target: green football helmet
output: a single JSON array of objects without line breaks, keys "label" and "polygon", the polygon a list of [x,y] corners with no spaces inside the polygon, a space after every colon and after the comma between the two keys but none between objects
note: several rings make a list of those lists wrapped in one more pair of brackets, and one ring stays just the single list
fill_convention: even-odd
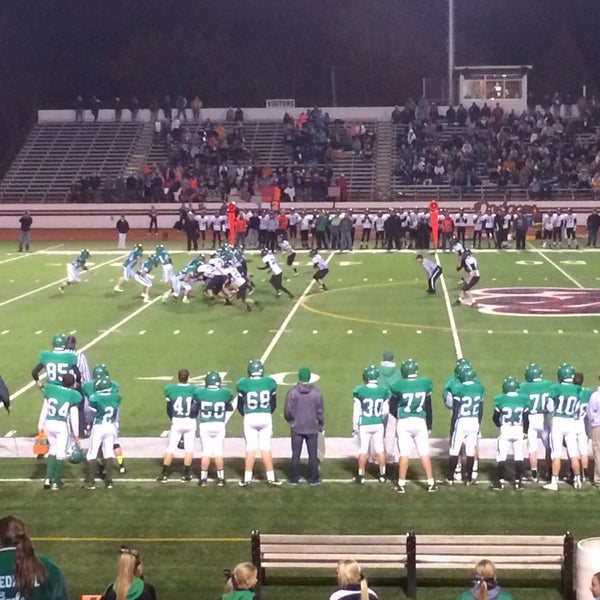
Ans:
[{"label": "green football helmet", "polygon": [[165,251],[165,248],[163,244],[158,244],[160,245],[157,245],[155,250],[155,254],[157,254],[157,255]]},{"label": "green football helmet", "polygon": [[221,385],[221,379],[220,375],[216,372],[212,371],[207,373],[205,377],[205,387],[211,387],[209,386],[220,387]]},{"label": "green football helmet", "polygon": [[519,388],[519,382],[513,377],[506,377],[503,382],[502,389],[504,394],[511,392],[516,392]]},{"label": "green football helmet", "polygon": [[462,368],[466,366],[471,367],[471,363],[467,359],[461,358],[456,361],[454,373],[457,377],[459,373]]},{"label": "green football helmet", "polygon": [[458,371],[457,376],[458,380],[462,383],[469,381],[474,381],[476,377],[476,374],[473,368],[469,365],[465,365]]},{"label": "green football helmet", "polygon": [[84,457],[83,452],[81,448],[78,444],[73,444],[67,451],[67,457],[69,462],[73,464],[79,464],[83,461]]},{"label": "green football helmet", "polygon": [[108,377],[109,374],[107,366],[102,363],[95,366],[94,367],[92,373],[93,379],[95,380],[103,378]]},{"label": "green football helmet", "polygon": [[418,371],[418,364],[412,359],[408,359],[403,361],[400,367],[401,374],[404,378],[408,378],[410,376],[416,376]]},{"label": "green football helmet", "polygon": [[81,251],[80,256],[86,259],[90,257],[90,254],[88,249],[84,249],[82,250]]},{"label": "green football helmet", "polygon": [[67,344],[67,339],[65,335],[63,334],[58,334],[53,337],[53,340],[52,345],[54,349],[65,349],[65,348]]},{"label": "green football helmet", "polygon": [[142,244],[138,243],[134,245],[134,251],[141,253],[143,252],[143,248]]},{"label": "green football helmet", "polygon": [[248,364],[247,371],[249,376],[256,375],[262,375],[264,371],[264,366],[262,362],[257,359],[253,359]]},{"label": "green football helmet", "polygon": [[575,371],[573,366],[564,362],[562,365],[560,365],[557,371],[557,377],[559,382],[572,381]]},{"label": "green football helmet", "polygon": [[370,382],[377,381],[379,377],[379,369],[375,366],[372,365],[364,369],[363,374],[363,382],[365,383]]},{"label": "green football helmet", "polygon": [[107,377],[105,376],[95,380],[94,385],[94,390],[98,392],[106,391],[110,391],[112,388],[112,381]]},{"label": "green football helmet", "polygon": [[153,263],[152,264],[156,266],[158,263],[159,262],[158,259],[157,255],[153,253],[149,255],[148,260],[149,260]]},{"label": "green football helmet", "polygon": [[532,363],[526,367],[525,372],[525,378],[527,382],[532,382],[537,380],[541,380],[542,376],[542,370],[540,366],[536,364]]}]

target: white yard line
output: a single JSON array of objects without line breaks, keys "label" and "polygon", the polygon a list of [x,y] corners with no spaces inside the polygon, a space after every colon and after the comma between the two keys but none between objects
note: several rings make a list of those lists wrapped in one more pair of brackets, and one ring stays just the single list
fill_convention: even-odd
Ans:
[{"label": "white yard line", "polygon": [[[55,281],[30,291],[15,297],[11,298],[0,303],[0,307],[1,307],[24,298],[55,286],[65,282],[66,277],[62,277],[61,279]],[[111,264],[115,260],[111,258],[111,260],[101,263],[92,267],[88,269],[88,272],[94,271],[104,266]],[[123,254],[120,256],[124,257],[127,256]]]},{"label": "white yard line", "polygon": [[1,261],[0,260],[0,264],[4,264],[18,260],[28,257],[40,254],[44,254],[52,249],[61,247],[64,244],[58,244],[33,252],[16,253],[18,255]]},{"label": "white yard line", "polygon": [[[90,342],[79,349],[80,350],[85,351],[92,347],[142,312],[160,299],[162,295],[159,295],[148,303],[144,304],[117,323],[104,331]],[[38,384],[34,380],[22,387],[13,394],[11,394],[11,400],[15,399],[36,385]],[[43,374],[40,378],[44,378]]]},{"label": "white yard line", "polygon": [[[267,347],[260,359],[263,363],[267,360],[274,348],[285,331],[288,325],[300,306],[302,301],[308,293],[315,281],[311,277],[311,280],[290,311],[275,334],[273,338]],[[334,255],[332,251],[326,261],[328,265]]]},{"label": "white yard line", "polygon": [[[446,308],[447,312],[457,359],[463,358],[463,353],[454,316],[451,302],[445,281],[445,277],[443,273],[440,278],[444,296]],[[435,261],[441,268],[439,257],[439,253],[435,251]]]},{"label": "white yard line", "polygon": [[584,286],[582,285],[572,277],[568,273],[552,260],[542,251],[534,247],[532,247],[535,252],[555,268],[565,277],[573,283],[573,284],[580,289],[584,289]]}]

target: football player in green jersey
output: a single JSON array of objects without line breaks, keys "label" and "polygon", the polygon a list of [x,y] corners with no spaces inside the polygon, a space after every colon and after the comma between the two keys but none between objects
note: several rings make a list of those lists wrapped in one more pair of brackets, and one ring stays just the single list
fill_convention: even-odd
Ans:
[{"label": "football player in green jersey", "polygon": [[196,386],[189,382],[189,371],[181,368],[178,372],[178,383],[165,386],[164,391],[167,415],[172,420],[167,449],[163,459],[162,474],[158,477],[158,481],[164,482],[168,481],[168,472],[173,460],[173,455],[178,446],[179,442],[183,437],[184,461],[184,473],[181,480],[187,482],[192,480],[191,469],[193,454],[193,449],[199,404],[195,396]]},{"label": "football player in green jersey", "polygon": [[397,435],[399,455],[399,476],[396,491],[403,494],[405,490],[410,451],[414,442],[427,478],[427,492],[436,492],[437,488],[432,472],[431,461],[429,455],[429,443],[428,432],[432,424],[431,395],[433,387],[432,381],[428,378],[418,376],[418,365],[414,360],[408,359],[402,363],[400,369],[402,378],[391,384],[390,412],[397,418]]},{"label": "football player in green jersey", "polygon": [[46,434],[49,446],[49,450],[46,462],[46,476],[44,482],[44,489],[60,490],[61,485],[61,478],[64,460],[66,456],[70,435],[77,444],[78,440],[79,422],[78,424],[79,413],[78,406],[81,401],[81,394],[74,389],[75,383],[75,377],[70,373],[66,373],[62,378],[61,386],[49,383],[44,388],[44,403],[38,421],[38,432]]},{"label": "football player in green jersey", "polygon": [[[461,383],[459,379],[459,374],[462,369],[466,367],[472,368],[471,362],[464,358],[460,358],[456,360],[453,374],[446,380],[442,393],[442,398],[445,403],[452,386]],[[463,446],[459,455],[453,476],[454,481],[463,481],[462,470],[462,458],[465,454]],[[476,483],[478,476],[478,447],[476,444],[473,465],[471,473],[471,483]],[[449,433],[451,439],[454,431],[454,420],[451,419],[450,433]],[[479,383],[479,380],[475,374],[475,381]]]},{"label": "football player in green jersey", "polygon": [[208,470],[213,456],[217,475],[217,485],[221,487],[225,485],[223,451],[225,435],[225,427],[226,413],[233,410],[232,402],[233,398],[232,392],[227,388],[221,387],[221,376],[215,371],[206,373],[204,386],[196,389],[195,397],[199,404],[199,411],[198,416],[200,437],[202,450],[199,485],[203,487],[207,486]]},{"label": "football player in green jersey", "polygon": [[582,373],[576,372],[573,379],[573,383],[580,386],[579,404],[579,408],[576,420],[575,427],[581,478],[582,483],[593,480],[590,473],[589,480],[586,475],[589,465],[589,458],[588,454],[589,440],[588,434],[589,426],[587,422],[587,406],[592,392],[591,388],[583,387],[584,377]]},{"label": "football player in green jersey", "polygon": [[89,407],[95,411],[89,447],[87,454],[88,468],[88,479],[85,487],[91,490],[95,489],[96,458],[100,449],[104,460],[105,482],[107,489],[111,489],[113,485],[112,476],[115,456],[114,447],[116,436],[116,427],[118,420],[118,414],[121,397],[118,393],[113,391],[113,383],[107,376],[94,380],[94,392],[89,399]]},{"label": "football player in green jersey", "polygon": [[515,463],[515,490],[520,491],[524,489],[522,482],[524,471],[524,435],[528,430],[529,397],[519,393],[519,383],[514,377],[507,377],[503,382],[502,393],[494,397],[493,423],[499,428],[497,451],[497,469],[498,481],[492,485],[491,489],[498,491],[503,490],[505,486],[506,462],[509,451],[511,448]]},{"label": "football player in green jersey", "polygon": [[158,264],[158,260],[155,254],[151,254],[147,259],[142,262],[135,274],[134,279],[144,288],[141,295],[144,303],[150,302],[149,295],[150,288],[152,287],[154,277],[151,273],[152,269]]},{"label": "football player in green jersey", "polygon": [[52,347],[52,351],[43,351],[39,353],[38,361],[31,374],[38,387],[42,389],[44,385],[40,377],[41,370],[45,370],[46,378],[47,383],[60,385],[65,374],[72,372],[77,379],[80,375],[77,365],[77,353],[67,349],[67,336],[63,334],[58,334],[53,337]]},{"label": "football player in green jersey", "polygon": [[88,249],[83,249],[77,257],[67,265],[67,279],[58,289],[62,294],[65,287],[82,282],[78,271],[87,271],[86,261],[90,256]]},{"label": "football player in green jersey", "polygon": [[374,365],[365,369],[363,373],[363,385],[356,386],[353,391],[353,417],[352,424],[353,436],[357,437],[359,447],[358,464],[358,470],[356,482],[360,484],[364,483],[366,462],[370,444],[376,454],[379,467],[379,483],[386,483],[386,465],[384,449],[384,418],[389,411],[389,399],[390,393],[387,388],[378,385],[379,371]]},{"label": "football player in green jersey", "polygon": [[172,261],[170,252],[165,248],[163,244],[156,245],[155,255],[156,255],[158,264],[161,266],[162,274],[162,282],[169,284],[174,273]]},{"label": "football player in green jersey", "polygon": [[247,487],[252,480],[253,469],[256,451],[260,449],[269,487],[270,486],[278,486],[282,483],[275,478],[271,449],[272,428],[272,414],[276,407],[276,393],[277,385],[274,379],[264,375],[264,366],[260,360],[250,360],[247,370],[248,376],[238,380],[236,385],[237,391],[237,409],[243,417],[244,434],[246,445],[244,478],[239,482],[240,487]]},{"label": "football player in green jersey", "polygon": [[465,485],[473,484],[473,469],[476,453],[478,437],[483,411],[483,404],[484,388],[478,380],[472,367],[465,365],[458,372],[457,382],[451,384],[446,396],[445,405],[453,411],[452,418],[451,433],[449,449],[449,470],[447,483],[452,486],[461,448],[464,444],[466,458],[465,477]]},{"label": "football player in green jersey", "polygon": [[113,290],[117,292],[123,292],[122,286],[126,282],[134,278],[137,266],[143,254],[143,249],[142,245],[138,243],[139,244],[135,244],[134,248],[128,255],[123,263],[123,275],[119,279]]},{"label": "football player in green jersey", "polygon": [[579,403],[580,387],[573,382],[575,371],[572,365],[562,364],[557,371],[558,383],[553,385],[550,391],[550,396],[547,402],[547,411],[553,416],[550,431],[550,444],[552,460],[552,475],[551,482],[543,487],[547,490],[558,491],[558,480],[564,443],[567,450],[574,476],[573,485],[575,489],[581,489],[581,483],[576,434],[576,419],[579,412]]},{"label": "football player in green jersey", "polygon": [[[386,457],[386,461],[388,465],[393,465],[397,464],[398,458],[396,435],[397,424],[395,416],[389,412],[384,418],[384,446]],[[400,370],[396,365],[393,352],[389,351],[384,351],[382,355],[382,359],[378,367],[379,372],[378,385],[383,386],[389,391],[391,383],[396,380],[401,378]]]},{"label": "football player in green jersey", "polygon": [[549,432],[546,421],[546,406],[553,384],[551,381],[543,379],[543,371],[539,365],[532,363],[525,368],[525,381],[521,383],[519,390],[521,394],[528,396],[530,403],[528,421],[529,419],[528,440],[529,462],[531,470],[531,477],[534,482],[538,482],[538,451],[539,441],[541,441],[545,449],[549,450]]}]

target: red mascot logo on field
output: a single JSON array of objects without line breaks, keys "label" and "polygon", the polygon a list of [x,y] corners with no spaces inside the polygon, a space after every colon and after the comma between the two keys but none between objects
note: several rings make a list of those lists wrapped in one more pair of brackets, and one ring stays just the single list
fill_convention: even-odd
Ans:
[{"label": "red mascot logo on field", "polygon": [[600,316],[600,289],[556,288],[519,287],[517,288],[490,288],[473,291],[479,311],[486,314],[516,316],[563,317],[576,316]]}]

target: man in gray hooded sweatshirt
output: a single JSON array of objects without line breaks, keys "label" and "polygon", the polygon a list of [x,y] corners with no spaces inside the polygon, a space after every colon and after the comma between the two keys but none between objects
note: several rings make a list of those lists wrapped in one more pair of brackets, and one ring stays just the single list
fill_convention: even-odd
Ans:
[{"label": "man in gray hooded sweatshirt", "polygon": [[323,399],[321,391],[310,383],[311,373],[309,367],[301,367],[298,372],[298,383],[289,390],[286,396],[284,408],[284,416],[291,428],[291,444],[292,454],[289,481],[291,485],[298,485],[300,477],[300,459],[303,443],[306,442],[308,457],[308,484],[313,485],[319,485],[319,467],[317,450],[318,444],[318,434],[323,431],[324,417],[324,410]]}]

